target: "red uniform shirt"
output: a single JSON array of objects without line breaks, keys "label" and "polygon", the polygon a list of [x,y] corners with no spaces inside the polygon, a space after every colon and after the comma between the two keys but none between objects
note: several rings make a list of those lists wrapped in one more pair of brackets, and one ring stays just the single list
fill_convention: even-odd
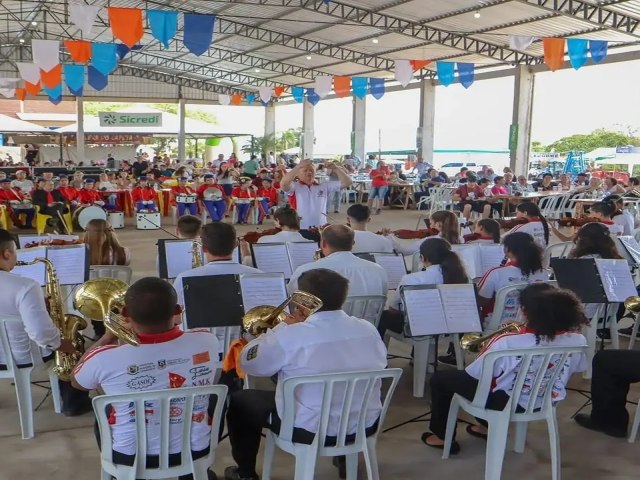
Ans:
[{"label": "red uniform shirt", "polygon": [[225,196],[224,194],[224,190],[221,185],[215,184],[204,184],[199,187],[198,186],[197,192],[196,192],[199,199],[203,199],[203,197],[204,191],[210,188],[215,188],[219,190],[223,193],[223,197]]},{"label": "red uniform shirt", "polygon": [[267,189],[261,188],[259,188],[257,192],[257,196],[259,197],[263,197],[269,200],[269,206],[273,206],[277,205],[278,201],[278,193],[276,189],[274,188]]},{"label": "red uniform shirt", "polygon": [[26,198],[23,193],[19,190],[15,188],[8,189],[0,189],[0,201],[21,201]]},{"label": "red uniform shirt", "polygon": [[103,201],[103,198],[101,192],[95,190],[83,189],[78,192],[78,201],[83,204],[93,204],[98,201]]},{"label": "red uniform shirt", "polygon": [[70,186],[66,186],[68,187],[58,187],[58,189],[64,198],[69,202],[71,202],[78,199],[79,197],[79,191],[77,188]]},{"label": "red uniform shirt", "polygon": [[132,191],[132,198],[134,202],[149,201],[157,201],[157,193],[153,188],[149,187],[144,187],[136,186]]},{"label": "red uniform shirt", "polygon": [[255,198],[255,195],[253,190],[247,190],[243,189],[240,187],[234,187],[232,191],[232,196],[238,198]]}]

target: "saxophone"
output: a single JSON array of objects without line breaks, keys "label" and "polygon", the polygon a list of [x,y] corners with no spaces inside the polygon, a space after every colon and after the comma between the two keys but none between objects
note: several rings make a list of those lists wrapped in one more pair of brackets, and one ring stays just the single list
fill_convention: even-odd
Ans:
[{"label": "saxophone", "polygon": [[202,266],[202,253],[201,255],[202,248],[202,244],[195,240],[194,240],[192,244],[192,268],[196,268]]},{"label": "saxophone", "polygon": [[63,306],[62,296],[59,283],[55,269],[51,261],[44,258],[37,258],[30,262],[16,262],[20,266],[31,265],[42,262],[45,266],[45,297],[49,314],[55,326],[59,329],[61,340],[67,340],[71,341],[76,351],[73,353],[65,353],[58,350],[55,353],[55,365],[53,369],[54,373],[63,381],[69,381],[73,370],[80,359],[84,350],[84,339],[79,332],[88,326],[86,320],[76,315],[64,313]]}]

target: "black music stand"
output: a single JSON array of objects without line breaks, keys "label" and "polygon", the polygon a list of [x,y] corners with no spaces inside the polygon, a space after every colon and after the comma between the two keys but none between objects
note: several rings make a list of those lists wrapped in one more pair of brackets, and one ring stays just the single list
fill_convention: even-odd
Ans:
[{"label": "black music stand", "polygon": [[182,279],[184,292],[185,308],[189,328],[241,327],[244,314],[244,308],[240,284],[239,275],[226,274],[228,275],[219,275],[192,277],[186,277]]}]

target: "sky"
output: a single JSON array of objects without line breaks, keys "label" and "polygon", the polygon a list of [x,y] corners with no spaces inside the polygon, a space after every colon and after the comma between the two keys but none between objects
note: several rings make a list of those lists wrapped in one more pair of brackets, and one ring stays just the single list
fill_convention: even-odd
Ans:
[{"label": "sky", "polygon": [[[640,91],[637,81],[640,76],[640,60],[615,64],[588,66],[576,71],[572,69],[537,73],[535,83],[532,139],[547,144],[565,136],[580,133],[588,133],[598,128],[640,130]],[[435,149],[475,149],[500,150],[508,148],[508,135],[513,105],[513,77],[477,81],[468,90],[457,84],[436,88]],[[380,145],[383,150],[414,149],[419,118],[419,88],[388,93],[380,100],[367,96],[366,151],[377,151]],[[321,101],[315,108],[315,154],[341,154],[350,152],[350,134],[352,126],[352,103],[350,98]],[[215,114],[220,125],[228,130],[251,133],[261,137],[264,133],[264,109],[259,107],[210,106],[193,105],[188,107],[206,110]],[[276,131],[302,127],[302,105],[277,105],[276,110]]]}]

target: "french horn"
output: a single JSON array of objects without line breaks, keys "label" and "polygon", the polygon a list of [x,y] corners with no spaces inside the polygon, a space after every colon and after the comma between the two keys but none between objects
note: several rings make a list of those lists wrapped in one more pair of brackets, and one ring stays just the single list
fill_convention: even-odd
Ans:
[{"label": "french horn", "polygon": [[243,331],[253,336],[257,336],[274,327],[285,320],[288,314],[285,310],[288,306],[292,305],[305,319],[321,308],[323,304],[322,300],[315,296],[306,292],[296,291],[282,303],[278,307],[274,306],[262,305],[254,307],[244,314],[242,321]]}]

